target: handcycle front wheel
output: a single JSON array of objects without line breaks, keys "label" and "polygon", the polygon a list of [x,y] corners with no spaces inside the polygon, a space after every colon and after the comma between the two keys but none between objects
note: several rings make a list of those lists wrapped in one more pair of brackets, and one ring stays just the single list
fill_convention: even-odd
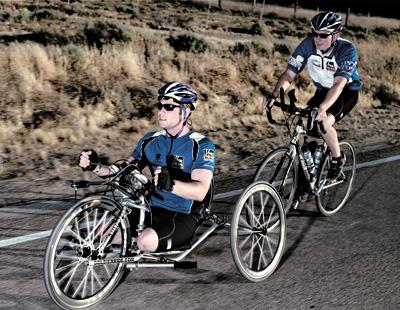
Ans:
[{"label": "handcycle front wheel", "polygon": [[[113,200],[104,196],[95,196],[81,200],[70,209],[66,213],[59,221],[53,230],[46,249],[44,264],[44,274],[45,284],[48,294],[57,305],[64,309],[79,309],[87,307],[99,302],[108,296],[118,285],[125,271],[124,263],[102,264],[93,264],[97,260],[120,258],[126,256],[128,249],[128,242],[130,235],[129,221],[125,218],[116,226],[114,225],[119,215],[121,209],[117,207]],[[115,231],[109,236],[115,226]]]},{"label": "handcycle front wheel", "polygon": [[281,198],[274,187],[265,181],[259,181],[249,185],[241,195],[236,205],[231,222],[231,230],[230,239],[232,255],[236,266],[241,274],[247,279],[254,282],[258,282],[267,278],[275,271],[278,266],[284,250],[286,235],[286,218]]},{"label": "handcycle front wheel", "polygon": [[286,147],[279,147],[269,153],[261,163],[253,176],[253,182],[260,181],[267,181],[275,187],[282,198],[285,211],[287,213],[294,199],[296,190],[298,177],[297,160],[296,158],[290,155],[290,148]]},{"label": "handcycle front wheel", "polygon": [[336,180],[332,182],[328,182],[327,177],[328,171],[330,164],[330,152],[328,151],[325,157],[318,176],[316,185],[320,187],[318,192],[315,197],[318,209],[325,216],[331,216],[335,214],[344,206],[348,199],[353,186],[356,170],[356,157],[353,145],[347,141],[340,141],[339,143],[341,151],[344,153],[346,160],[341,176]]}]

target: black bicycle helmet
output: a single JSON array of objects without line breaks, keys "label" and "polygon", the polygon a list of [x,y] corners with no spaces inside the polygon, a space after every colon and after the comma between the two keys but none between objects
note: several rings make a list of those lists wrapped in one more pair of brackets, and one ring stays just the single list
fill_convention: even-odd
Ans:
[{"label": "black bicycle helmet", "polygon": [[312,18],[311,23],[312,30],[315,30],[327,33],[329,33],[333,34],[338,32],[342,30],[343,28],[342,17],[339,15],[331,11],[327,11],[329,12],[322,12],[316,15]]},{"label": "black bicycle helmet", "polygon": [[158,99],[159,101],[164,98],[168,99],[172,99],[176,102],[182,104],[188,105],[191,110],[195,110],[197,105],[196,100],[197,102],[197,94],[195,90],[188,86],[184,84],[177,82],[170,82],[163,86],[158,90]]}]

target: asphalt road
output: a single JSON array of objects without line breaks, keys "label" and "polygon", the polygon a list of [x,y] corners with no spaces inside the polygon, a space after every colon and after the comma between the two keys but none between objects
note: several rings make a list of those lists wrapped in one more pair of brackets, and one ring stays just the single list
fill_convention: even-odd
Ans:
[{"label": "asphalt road", "polygon": [[[187,259],[198,261],[198,270],[147,269],[131,272],[123,283],[102,303],[91,309],[293,309],[400,309],[400,232],[399,228],[400,212],[400,160],[392,162],[358,169],[354,190],[348,203],[337,215],[328,218],[320,216],[314,204],[302,205],[299,211],[291,211],[288,216],[288,233],[285,253],[279,267],[271,277],[260,283],[250,283],[243,278],[236,269],[230,252],[229,230],[221,229]],[[36,240],[0,247],[0,309],[57,309],[46,293],[44,285],[42,266],[47,237]],[[50,201],[45,198],[15,203],[4,203],[0,210],[0,241],[51,229],[71,202],[58,200]],[[236,181],[218,180],[217,189],[233,189],[245,186],[246,178],[240,176]],[[217,210],[231,211],[237,197],[218,199],[214,204]]]}]

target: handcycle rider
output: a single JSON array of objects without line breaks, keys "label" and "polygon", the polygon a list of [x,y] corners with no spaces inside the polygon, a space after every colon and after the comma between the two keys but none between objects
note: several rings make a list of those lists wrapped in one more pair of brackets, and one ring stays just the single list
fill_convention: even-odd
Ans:
[{"label": "handcycle rider", "polygon": [[315,120],[322,123],[325,133],[321,132],[322,137],[327,144],[332,154],[327,179],[334,180],[340,176],[345,162],[345,157],[340,148],[338,139],[334,124],[339,121],[353,109],[357,102],[361,86],[361,82],[356,69],[357,65],[356,49],[350,41],[340,38],[339,34],[343,27],[341,16],[333,12],[323,12],[314,16],[311,21],[312,36],[305,38],[294,51],[289,60],[287,69],[280,77],[272,93],[268,98],[264,98],[264,105],[266,109],[272,108],[273,104],[278,96],[281,88],[286,90],[297,75],[307,66],[308,72],[316,88],[315,94],[306,104],[312,108],[317,107],[318,111]]},{"label": "handcycle rider", "polygon": [[[202,201],[208,192],[212,181],[216,158],[214,144],[203,135],[190,129],[188,123],[191,113],[196,109],[197,94],[195,90],[184,84],[176,82],[166,84],[158,90],[157,106],[158,110],[158,123],[162,130],[149,132],[143,136],[127,160],[117,168],[121,169],[132,163],[137,165],[141,171],[147,166],[154,177],[154,189],[149,198],[151,213],[146,220],[146,227],[137,239],[137,247],[140,251],[151,252],[165,251],[185,245],[192,239],[196,231],[198,218],[196,214],[191,213],[194,201]],[[79,166],[85,170],[93,171],[100,176],[105,176],[116,170],[115,165],[109,166],[98,164],[95,152],[91,150],[81,152],[79,159]],[[130,217],[131,222],[136,220]]]}]

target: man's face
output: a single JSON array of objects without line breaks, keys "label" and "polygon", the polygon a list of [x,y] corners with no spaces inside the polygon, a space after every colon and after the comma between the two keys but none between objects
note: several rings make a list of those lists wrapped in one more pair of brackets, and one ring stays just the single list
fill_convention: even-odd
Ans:
[{"label": "man's face", "polygon": [[159,102],[162,104],[158,106],[158,122],[160,127],[169,131],[179,126],[182,120],[180,116],[182,112],[181,111],[181,106],[177,103],[175,102],[171,99],[165,100],[167,99],[163,99]]},{"label": "man's face", "polygon": [[336,34],[331,34],[318,31],[313,31],[312,33],[315,45],[316,45],[317,49],[324,51],[329,49],[334,39],[336,39]]}]

